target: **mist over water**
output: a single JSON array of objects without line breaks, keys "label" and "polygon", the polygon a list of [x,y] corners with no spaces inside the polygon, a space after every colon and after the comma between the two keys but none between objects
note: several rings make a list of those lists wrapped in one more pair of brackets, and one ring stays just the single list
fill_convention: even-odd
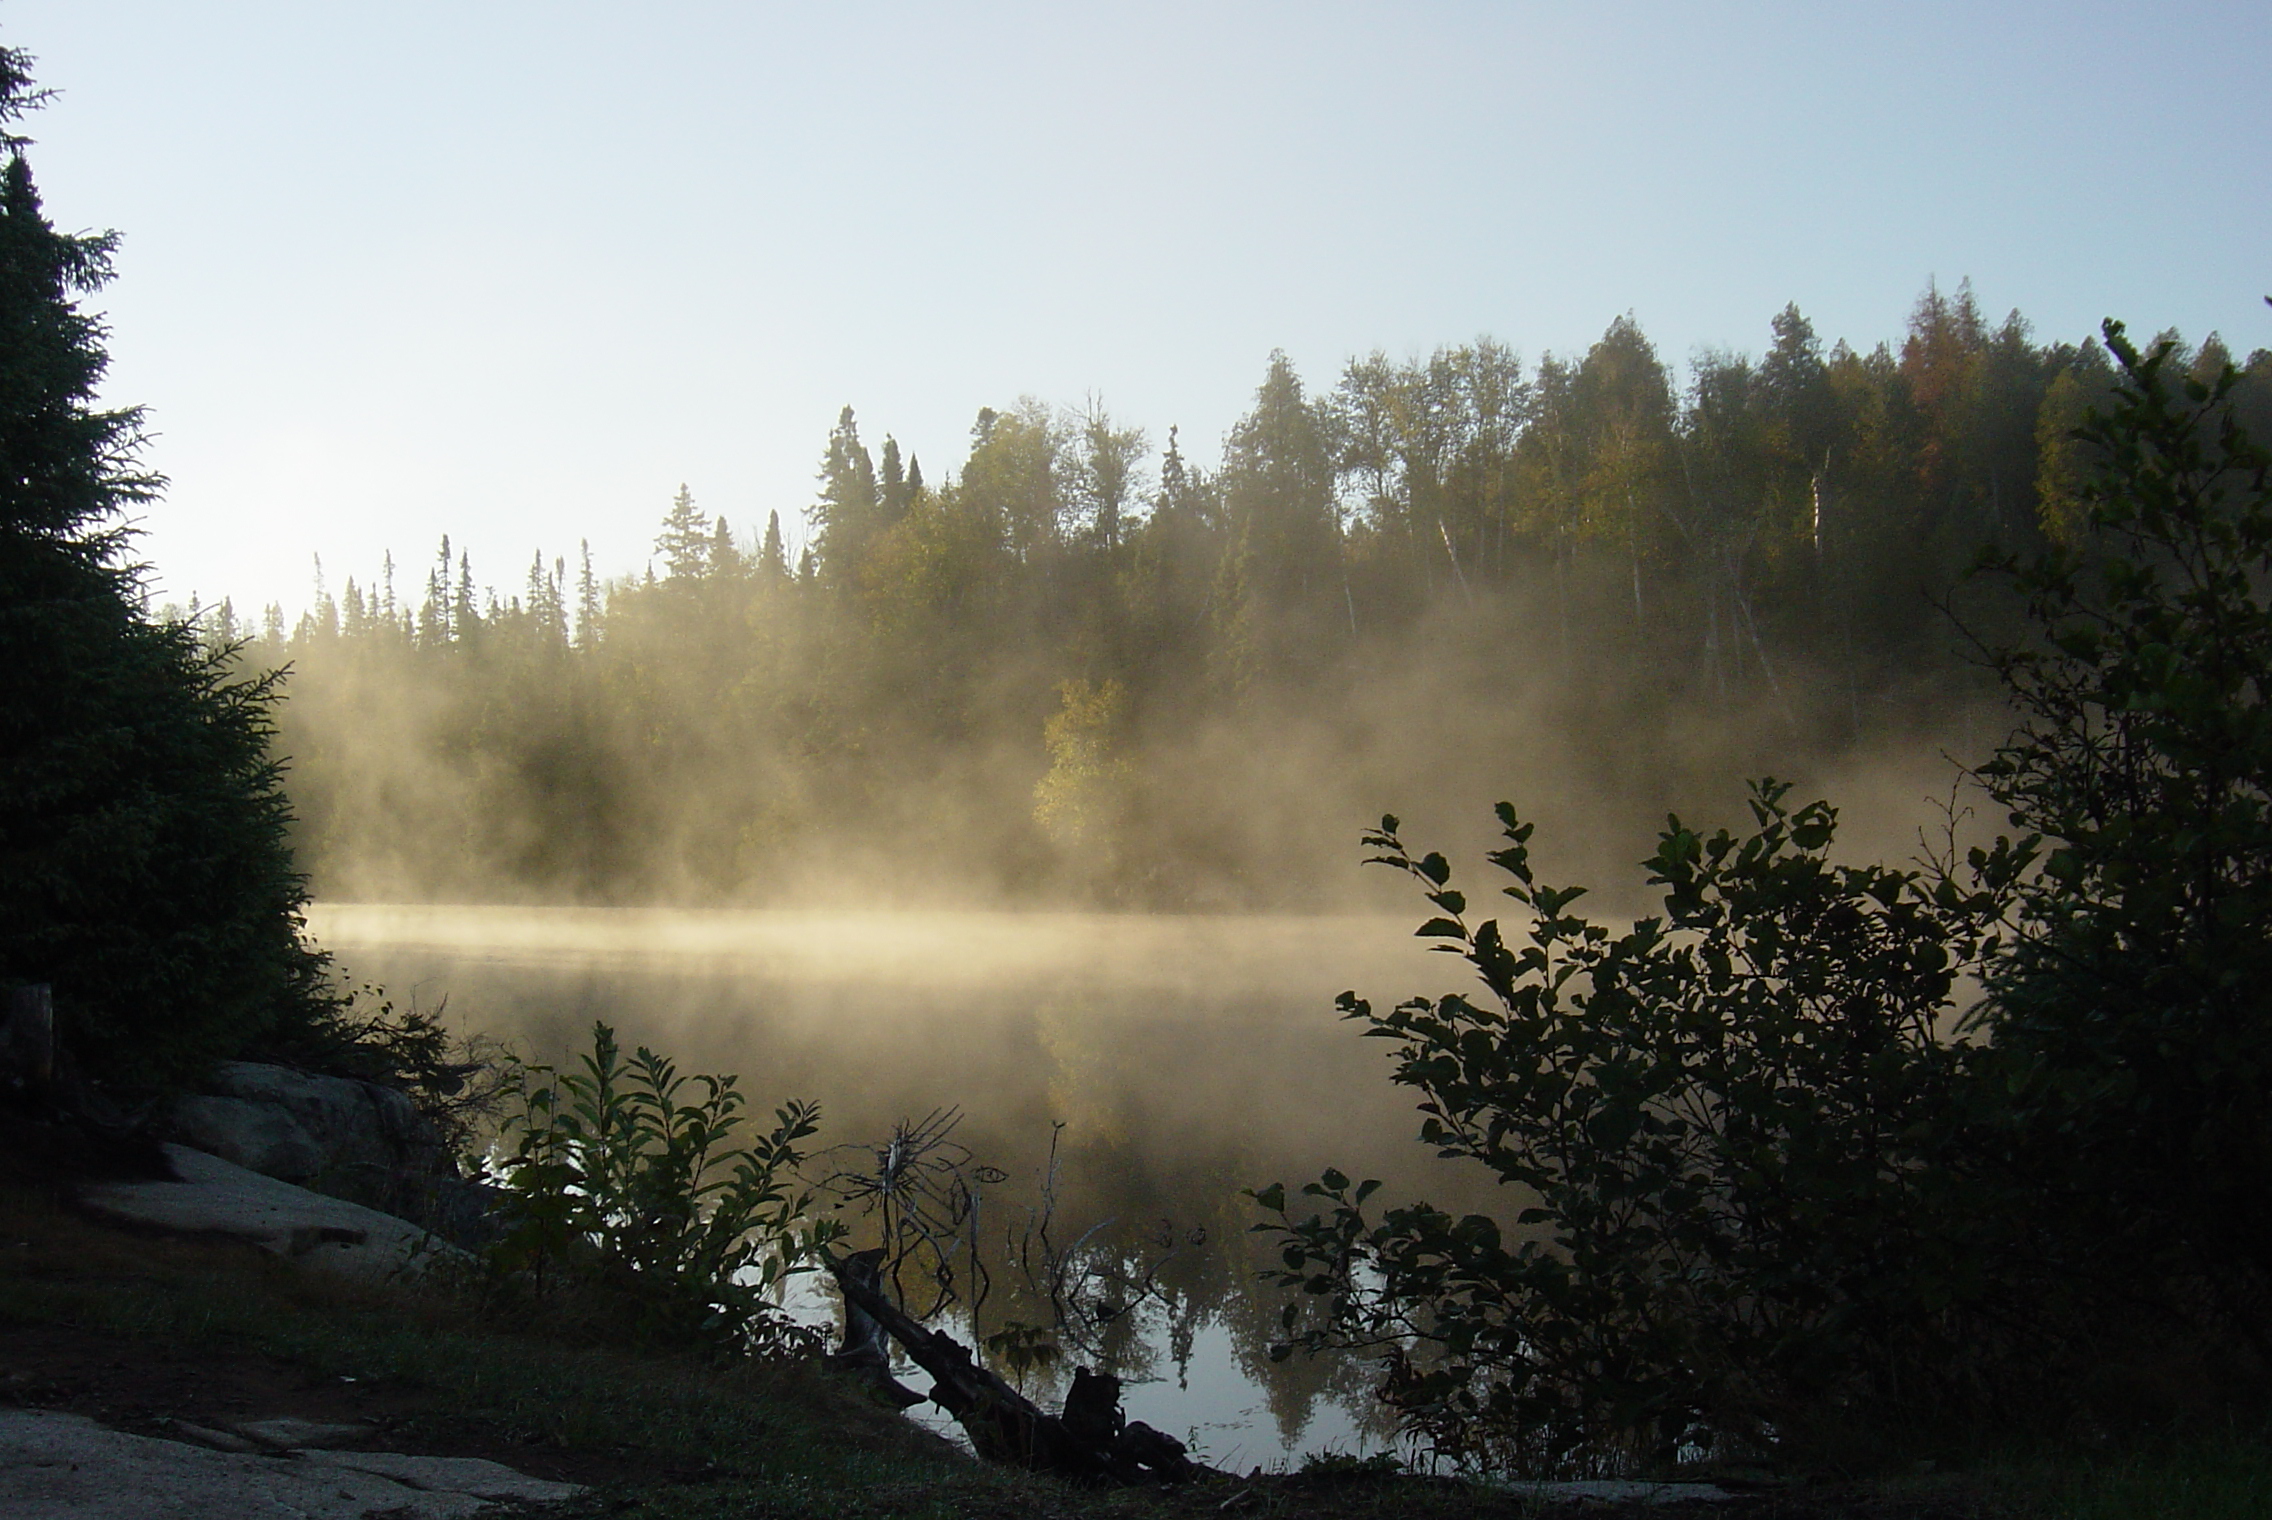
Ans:
[{"label": "mist over water", "polygon": [[[1329,1168],[1384,1181],[1383,1203],[1419,1200],[1511,1221],[1522,1201],[1417,1143],[1416,1095],[1387,1081],[1389,1047],[1336,1015],[1335,996],[1348,988],[1382,1006],[1473,987],[1469,967],[1413,938],[1420,903],[1411,885],[1380,869],[1361,873],[1377,912],[1224,914],[908,909],[678,909],[320,902],[308,926],[351,980],[376,983],[399,1003],[443,1006],[454,1030],[502,1039],[530,1061],[557,1065],[588,1049],[594,1022],[612,1025],[626,1050],[649,1044],[689,1072],[735,1073],[758,1119],[791,1097],[821,1104],[820,1146],[849,1148],[812,1171],[857,1165],[902,1122],[957,1110],[953,1139],[1003,1180],[983,1190],[980,1253],[995,1273],[978,1315],[951,1307],[943,1323],[974,1340],[1012,1320],[1045,1324],[1055,1311],[1007,1266],[1014,1238],[1033,1227],[1055,1142],[1055,1244],[1079,1242],[1092,1266],[1154,1282],[1153,1295],[1067,1351],[1067,1363],[1105,1363],[1129,1380],[1129,1412],[1225,1461],[1271,1464],[1324,1448],[1359,1449],[1388,1440],[1361,1364],[1269,1359],[1281,1299],[1254,1278],[1268,1260],[1245,1190],[1280,1180],[1295,1188]],[[1920,741],[1815,759],[1802,791],[1844,801],[1841,854],[1854,859],[1912,859],[1940,827],[1953,771],[1942,746]],[[1612,925],[1648,902],[1636,861],[1647,845],[1632,796],[1610,808],[1577,800],[1601,779],[1578,775],[1544,812],[1537,840],[1542,865],[1604,868],[1584,908]],[[1417,848],[1444,846],[1480,920],[1510,908],[1480,853],[1490,840],[1488,808],[1448,816],[1482,787],[1490,756],[1466,754],[1449,794],[1422,795],[1407,834]],[[1699,824],[1739,823],[1742,787],[1732,776]],[[830,1319],[832,1294],[805,1284],[799,1312]],[[1030,1391],[1046,1401],[1058,1392],[1047,1374]],[[1352,848],[1335,876],[1360,877]]]},{"label": "mist over water", "polygon": [[[1825,349],[1795,307],[1775,318],[1769,356],[1700,355],[1685,394],[1634,323],[1620,318],[1582,359],[1523,361],[1488,339],[1409,362],[1354,359],[1330,394],[1306,390],[1280,354],[1212,471],[1100,410],[982,409],[962,468],[931,485],[887,435],[879,465],[848,407],[828,439],[811,553],[792,565],[778,521],[738,531],[680,488],[656,544],[664,573],[612,582],[538,554],[521,595],[486,594],[446,539],[419,587],[390,563],[286,632],[278,610],[247,658],[294,669],[280,724],[317,937],[350,974],[548,1063],[587,1049],[595,1020],[697,1072],[735,1072],[755,1111],[813,1099],[848,1167],[901,1123],[950,1112],[972,1168],[990,1169],[982,1243],[1002,1270],[963,1334],[1093,1312],[1071,1354],[1136,1378],[1133,1414],[1259,1461],[1361,1439],[1369,1377],[1352,1363],[1269,1362],[1280,1302],[1258,1286],[1247,1189],[1339,1171],[1385,1183],[1382,1199],[1513,1217],[1524,1202],[1416,1143],[1415,1095],[1387,1081],[1389,1048],[1334,1015],[1345,988],[1385,1005],[1471,987],[1467,966],[1414,941],[1423,906],[1411,881],[1360,866],[1359,832],[1389,812],[1415,852],[1443,851],[1477,921],[1498,914],[1495,802],[1529,820],[1539,882],[1588,889],[1578,911],[1611,926],[1659,907],[1641,862],[1672,812],[1697,831],[1749,828],[1745,779],[1772,776],[1839,808],[1842,860],[1912,863],[1980,831],[1954,782],[2003,736],[2009,714],[1964,645],[2009,623],[2017,603],[1962,571],[1982,543],[2029,546],[2059,532],[2065,422],[2105,379],[2096,350],[2033,346],[2019,317],[1991,331],[1969,295],[1927,289],[1900,350]],[[1050,1195],[1055,1233],[1145,1292],[1053,1306],[1008,1270],[1011,1239]]]},{"label": "mist over water", "polygon": [[[507,1039],[528,1059],[557,1063],[587,1048],[594,1020],[677,1058],[682,1071],[734,1072],[758,1115],[791,1096],[822,1104],[821,1145],[882,1142],[897,1121],[960,1107],[956,1141],[1007,1178],[989,1191],[982,1227],[990,1241],[1027,1223],[1060,1124],[1056,1240],[1062,1246],[1096,1228],[1089,1247],[1157,1270],[1162,1296],[1112,1329],[1111,1359],[1131,1381],[1131,1414],[1250,1465],[1361,1443],[1366,1427],[1362,1367],[1268,1360],[1278,1300],[1255,1282],[1254,1212],[1240,1192],[1278,1179],[1297,1185],[1331,1165],[1457,1209],[1495,1206],[1478,1178],[1458,1178],[1417,1143],[1413,1097],[1386,1082],[1385,1047],[1335,1016],[1333,997],[1347,987],[1384,1001],[1463,986],[1465,966],[1420,948],[1408,918],[561,909],[319,904],[309,927],[351,974],[429,1008],[447,998],[451,1026]],[[1040,1312],[1001,1264],[978,1329]]]}]

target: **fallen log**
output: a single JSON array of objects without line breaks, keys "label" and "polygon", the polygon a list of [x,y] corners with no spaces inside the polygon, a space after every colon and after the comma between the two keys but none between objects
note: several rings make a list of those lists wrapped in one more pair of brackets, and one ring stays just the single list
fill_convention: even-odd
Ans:
[{"label": "fallen log", "polygon": [[[893,1406],[906,1410],[927,1397],[907,1387],[890,1374],[889,1343],[882,1325],[847,1293],[846,1297],[843,1347],[825,1359],[828,1366],[854,1374],[870,1384]],[[880,1294],[880,1269],[884,1252],[879,1248],[854,1253],[832,1267],[843,1277],[850,1277]]]},{"label": "fallen log", "polygon": [[946,1333],[930,1329],[889,1301],[871,1264],[826,1258],[847,1304],[847,1354],[854,1331],[853,1309],[894,1339],[935,1382],[930,1397],[961,1425],[981,1459],[1086,1483],[1143,1486],[1180,1483],[1218,1473],[1190,1460],[1183,1444],[1141,1422],[1124,1422],[1117,1378],[1078,1368],[1061,1416],[1046,1413],[976,1359],[972,1352]]}]

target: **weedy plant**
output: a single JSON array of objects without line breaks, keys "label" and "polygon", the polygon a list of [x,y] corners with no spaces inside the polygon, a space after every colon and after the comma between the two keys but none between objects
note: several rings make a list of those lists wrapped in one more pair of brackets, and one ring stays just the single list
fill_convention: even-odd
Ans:
[{"label": "weedy plant", "polygon": [[[981,1164],[952,1135],[962,1116],[959,1108],[934,1109],[920,1121],[900,1120],[887,1141],[872,1145],[844,1144],[823,1153],[834,1164],[818,1184],[820,1190],[874,1221],[883,1255],[880,1274],[892,1300],[921,1319],[931,1319],[958,1300],[983,1303],[991,1284],[977,1244],[986,1189],[1006,1178],[999,1169]],[[929,1302],[910,1300],[907,1283],[912,1276]]]},{"label": "weedy plant", "polygon": [[787,1278],[816,1269],[822,1248],[841,1232],[832,1221],[811,1219],[811,1196],[794,1185],[802,1142],[818,1131],[818,1107],[795,1100],[776,1110],[772,1129],[742,1142],[743,1101],[733,1076],[681,1075],[671,1060],[642,1046],[626,1060],[609,1025],[595,1023],[592,1048],[571,1072],[514,1061],[497,1170],[510,1196],[511,1226],[486,1254],[495,1281],[524,1283],[541,1300],[581,1302],[644,1341],[701,1345],[727,1353],[758,1354],[803,1348],[812,1336],[778,1308],[778,1291]]},{"label": "weedy plant", "polygon": [[[1180,1231],[1163,1219],[1147,1241],[1112,1238],[1112,1218],[1097,1221],[1065,1244],[1058,1239],[1064,1124],[1055,1124],[1031,1202],[997,1194],[1010,1174],[981,1162],[951,1137],[962,1115],[951,1107],[898,1123],[885,1143],[839,1145],[824,1153],[834,1164],[817,1186],[855,1216],[854,1231],[875,1231],[883,1288],[902,1309],[927,1322],[955,1313],[965,1315],[992,1364],[1024,1388],[1029,1377],[1044,1379],[1074,1359],[1110,1370],[1126,1357],[1146,1305],[1170,1306],[1159,1274],[1179,1255],[1207,1244],[1203,1226]],[[1005,1222],[998,1237],[987,1232],[989,1201]]]}]

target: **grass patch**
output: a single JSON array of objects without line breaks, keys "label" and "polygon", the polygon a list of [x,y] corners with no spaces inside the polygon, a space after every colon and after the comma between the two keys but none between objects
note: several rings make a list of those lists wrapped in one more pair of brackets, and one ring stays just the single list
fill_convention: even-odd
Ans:
[{"label": "grass patch", "polygon": [[2263,1520],[2272,1514],[2272,1429],[2236,1424],[2217,1431],[2168,1436],[2157,1442],[2111,1453],[2055,1457],[2013,1466],[1997,1474],[1995,1485],[2015,1512],[2043,1520]]},{"label": "grass patch", "polygon": [[855,1494],[898,1496],[889,1513],[923,1513],[904,1499],[967,1474],[967,1464],[933,1438],[810,1366],[727,1364],[565,1342],[530,1326],[486,1326],[473,1306],[444,1295],[366,1289],[325,1279],[233,1242],[150,1238],[85,1222],[32,1192],[0,1191],[0,1325],[21,1332],[40,1326],[49,1346],[85,1340],[89,1388],[111,1387],[109,1406],[131,1416],[133,1402],[116,1403],[140,1352],[214,1366],[245,1355],[283,1364],[305,1398],[351,1391],[384,1412],[389,1446],[476,1451],[524,1468],[548,1456],[597,1481],[596,1505],[653,1516],[709,1514],[730,1501],[736,1513],[811,1513],[814,1496],[828,1495],[828,1513],[861,1513]]}]

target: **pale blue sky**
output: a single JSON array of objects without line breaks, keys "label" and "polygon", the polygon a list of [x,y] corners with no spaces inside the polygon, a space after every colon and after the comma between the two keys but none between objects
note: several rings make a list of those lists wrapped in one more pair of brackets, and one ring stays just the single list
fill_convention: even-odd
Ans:
[{"label": "pale blue sky", "polygon": [[1795,299],[1827,340],[1894,338],[1925,281],[1970,279],[1992,316],[2019,306],[2044,336],[2082,338],[2104,316],[2272,347],[2272,6],[2231,4],[917,6],[4,0],[0,38],[31,50],[62,99],[32,123],[35,168],[58,221],[126,235],[110,311],[116,397],[149,405],[171,491],[142,540],[166,596],[304,603],[316,552],[337,585],[392,550],[412,586],[445,529],[471,548],[478,579],[513,590],[535,549],[571,557],[587,537],[605,574],[643,568],[655,525],[679,482],[745,532],[776,507],[794,528],[837,408],[853,404],[872,443],[892,431],[935,479],[957,465],[979,406],[1100,396],[1115,413],[1211,462],[1276,345],[1320,388],[1356,352],[1416,353],[1488,332],[1523,351],[1579,351],[1628,308],[1675,362],[1703,344],[1757,351],[1773,312]]}]

